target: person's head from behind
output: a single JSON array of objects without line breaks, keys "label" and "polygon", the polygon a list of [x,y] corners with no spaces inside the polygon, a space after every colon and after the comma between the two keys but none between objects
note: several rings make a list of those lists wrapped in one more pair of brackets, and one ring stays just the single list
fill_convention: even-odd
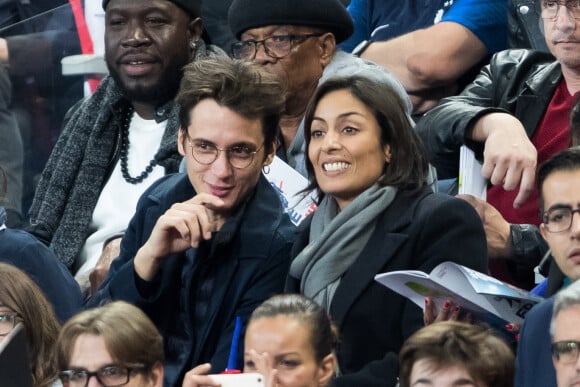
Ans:
[{"label": "person's head from behind", "polygon": [[383,186],[390,185],[402,190],[414,190],[423,187],[426,183],[428,165],[421,141],[415,133],[407,116],[405,105],[389,85],[361,76],[352,76],[329,79],[320,86],[311,100],[306,112],[304,130],[308,157],[306,161],[306,166],[310,180],[321,193],[331,195],[336,199],[339,206],[343,208],[369,187],[376,183]]},{"label": "person's head from behind", "polygon": [[36,284],[23,272],[14,266],[4,263],[0,263],[0,341],[11,331],[18,322],[23,323],[26,333],[34,386],[49,386],[57,377],[54,358],[52,353],[60,327],[52,307]]},{"label": "person's head from behind", "polygon": [[427,326],[418,331],[406,340],[399,354],[400,366],[400,387],[423,386],[439,387],[458,386],[483,387],[512,387],[514,374],[514,356],[508,345],[489,328],[478,325],[452,321],[446,321]]},{"label": "person's head from behind", "polygon": [[315,1],[305,0],[294,1],[284,0],[234,0],[230,6],[228,18],[231,29],[240,42],[232,45],[232,56],[236,58],[255,61],[269,70],[278,74],[287,82],[289,99],[298,98],[306,102],[315,89],[324,69],[330,62],[336,50],[336,44],[352,35],[353,27],[352,19],[339,0],[319,0]]},{"label": "person's head from behind", "polygon": [[313,301],[301,295],[292,294],[274,296],[264,302],[254,310],[247,328],[245,338],[245,361],[244,372],[257,372],[261,355],[268,353],[267,357],[261,360],[269,362],[268,366],[276,370],[276,385],[282,387],[303,387],[328,386],[335,372],[336,362],[334,353],[338,340],[336,331],[326,311]]},{"label": "person's head from behind", "polygon": [[64,387],[107,386],[152,386],[159,387],[163,385],[163,362],[164,358],[162,338],[154,325],[142,311],[133,305],[119,301],[97,308],[84,311],[72,317],[62,328],[56,346],[56,356],[57,364]]},{"label": "person's head from behind", "polygon": [[253,63],[225,58],[200,60],[185,66],[184,74],[177,100],[180,106],[179,118],[180,122],[178,149],[186,161],[188,175],[196,193],[209,193],[223,200],[225,204],[223,211],[228,212],[237,206],[256,186],[263,167],[270,164],[274,156],[278,121],[284,105],[284,87],[279,78]]},{"label": "person's head from behind", "polygon": [[580,281],[577,281],[566,288],[557,293],[555,297],[550,330],[552,342],[552,348],[553,362],[556,372],[557,383],[558,387],[568,387],[580,384],[580,366],[578,356],[580,349],[580,331],[577,327],[580,316]]},{"label": "person's head from behind", "polygon": [[105,55],[109,72],[131,101],[156,106],[172,99],[178,89],[182,68],[191,60],[202,33],[202,23],[200,17],[200,0],[103,0],[103,9],[105,9]]},{"label": "person's head from behind", "polygon": [[538,171],[537,185],[542,222],[540,226],[540,232],[548,244],[556,263],[562,272],[573,281],[580,279],[580,220],[577,214],[580,201],[580,147],[573,147],[560,152],[541,165]]},{"label": "person's head from behind", "polygon": [[565,71],[568,69],[580,69],[580,52],[579,48],[580,34],[580,2],[576,0],[535,0],[536,11],[541,17],[540,26],[544,33],[545,37],[546,43],[550,51],[562,65]]}]

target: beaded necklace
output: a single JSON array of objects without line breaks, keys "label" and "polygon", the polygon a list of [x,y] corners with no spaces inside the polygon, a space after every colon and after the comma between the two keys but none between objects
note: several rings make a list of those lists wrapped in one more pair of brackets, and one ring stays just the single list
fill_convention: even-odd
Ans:
[{"label": "beaded necklace", "polygon": [[130,145],[129,134],[129,129],[134,109],[129,107],[123,120],[121,127],[120,161],[122,175],[125,181],[131,184],[135,185],[140,183],[147,178],[157,164],[157,153],[153,158],[143,172],[138,177],[132,177],[129,172],[128,167],[128,154]]}]

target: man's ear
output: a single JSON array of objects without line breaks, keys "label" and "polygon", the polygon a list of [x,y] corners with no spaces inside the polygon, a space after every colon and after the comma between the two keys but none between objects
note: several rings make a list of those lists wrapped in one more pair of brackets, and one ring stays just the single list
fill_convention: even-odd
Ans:
[{"label": "man's ear", "polygon": [[150,378],[151,382],[151,386],[158,387],[162,387],[163,385],[163,379],[164,373],[163,364],[160,362],[156,362],[153,366],[151,372]]},{"label": "man's ear", "polygon": [[547,243],[547,233],[544,222],[539,225],[539,229],[542,236]]},{"label": "man's ear", "polygon": [[269,165],[273,162],[274,157],[276,153],[276,148],[277,142],[276,138],[270,148],[271,150],[272,151],[268,154],[266,154],[263,163],[263,167]]},{"label": "man's ear", "polygon": [[177,141],[178,151],[180,155],[185,157],[186,153],[184,147],[185,136],[185,132],[181,127],[178,131],[178,137]]},{"label": "man's ear", "polygon": [[334,375],[336,367],[336,356],[332,353],[324,357],[319,367],[318,374],[318,386],[326,386],[330,384],[330,381]]},{"label": "man's ear", "polygon": [[203,30],[203,23],[202,19],[198,17],[199,18],[192,19],[188,24],[188,26],[189,40],[197,42],[201,38]]},{"label": "man's ear", "polygon": [[319,40],[321,51],[320,61],[323,68],[325,68],[329,64],[333,57],[336,50],[336,42],[335,38],[333,34],[329,32],[327,32],[320,37]]}]

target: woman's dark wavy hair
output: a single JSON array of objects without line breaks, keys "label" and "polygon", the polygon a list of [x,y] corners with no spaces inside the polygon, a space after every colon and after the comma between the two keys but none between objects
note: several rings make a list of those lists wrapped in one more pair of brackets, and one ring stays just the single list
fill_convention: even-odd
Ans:
[{"label": "woman's dark wavy hair", "polygon": [[[425,186],[429,168],[424,145],[414,130],[407,114],[404,103],[392,88],[386,84],[377,82],[362,76],[351,76],[345,77],[331,78],[319,87],[309,103],[305,116],[304,134],[307,150],[310,143],[311,126],[316,108],[322,98],[333,91],[346,90],[363,103],[372,111],[381,129],[381,146],[390,145],[391,151],[391,161],[384,165],[383,175],[378,179],[378,183],[383,186],[392,186],[404,191],[416,191]],[[307,156],[306,167],[310,182],[310,189],[317,189],[320,199],[324,195],[315,179],[313,165]]]}]

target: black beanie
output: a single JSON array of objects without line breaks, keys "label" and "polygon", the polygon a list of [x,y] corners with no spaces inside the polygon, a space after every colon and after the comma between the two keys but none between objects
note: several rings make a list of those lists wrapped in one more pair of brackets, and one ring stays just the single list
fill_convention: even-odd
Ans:
[{"label": "black beanie", "polygon": [[248,29],[274,25],[290,25],[315,27],[333,33],[337,42],[341,42],[348,38],[353,32],[353,23],[351,17],[342,3],[338,0],[234,0],[229,8],[228,19],[230,28],[236,37],[240,39],[241,34]]},{"label": "black beanie", "polygon": [[[201,17],[201,0],[166,0],[175,4],[192,16],[197,17]],[[106,7],[110,0],[102,0],[102,6],[105,11]]]}]

